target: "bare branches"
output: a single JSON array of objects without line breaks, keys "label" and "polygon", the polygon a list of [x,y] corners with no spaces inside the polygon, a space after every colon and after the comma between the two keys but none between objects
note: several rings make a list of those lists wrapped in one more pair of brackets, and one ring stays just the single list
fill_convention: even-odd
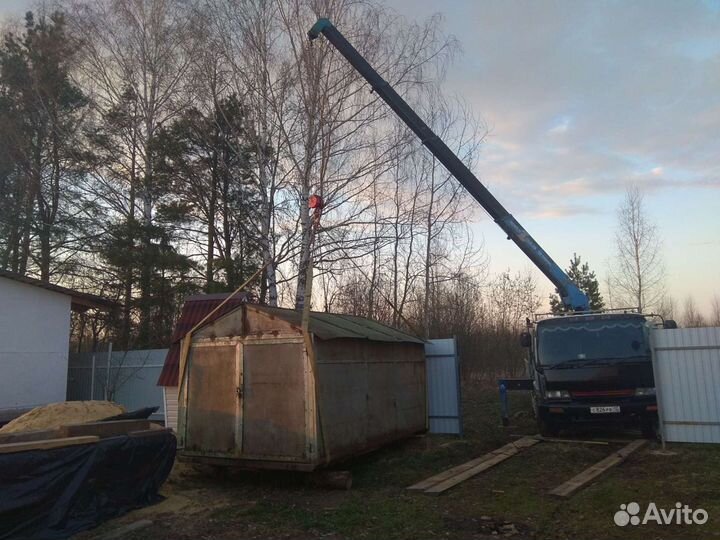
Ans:
[{"label": "bare branches", "polygon": [[618,221],[615,235],[616,253],[611,274],[611,283],[617,304],[619,298],[628,304],[641,310],[652,309],[660,302],[663,294],[665,273],[661,250],[661,242],[658,229],[647,216],[643,195],[636,186],[627,190],[625,199],[618,211]]}]

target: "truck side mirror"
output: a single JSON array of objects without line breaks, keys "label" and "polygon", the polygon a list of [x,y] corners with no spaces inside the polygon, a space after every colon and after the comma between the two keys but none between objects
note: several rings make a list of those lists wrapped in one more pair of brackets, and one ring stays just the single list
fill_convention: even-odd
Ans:
[{"label": "truck side mirror", "polygon": [[676,321],[671,319],[668,319],[663,322],[663,328],[666,329],[677,329],[677,325]]},{"label": "truck side mirror", "polygon": [[529,348],[531,345],[531,337],[529,332],[522,332],[520,335],[520,345],[525,348]]}]

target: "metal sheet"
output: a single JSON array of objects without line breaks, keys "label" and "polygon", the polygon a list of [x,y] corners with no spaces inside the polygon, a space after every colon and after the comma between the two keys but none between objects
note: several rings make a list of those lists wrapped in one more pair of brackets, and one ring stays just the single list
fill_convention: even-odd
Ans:
[{"label": "metal sheet", "polygon": [[218,346],[192,346],[190,361],[192,365],[188,380],[188,412],[185,445],[188,450],[199,450],[208,455],[233,455],[237,452],[238,418],[238,393],[239,377],[237,361],[237,350],[239,344]]},{"label": "metal sheet", "polygon": [[[310,316],[310,331],[319,338],[325,340],[348,338],[355,339],[365,339],[373,341],[423,343],[421,339],[406,332],[365,318],[348,315],[312,312]],[[175,328],[163,370],[157,382],[159,386],[178,386],[180,342],[187,332],[223,301],[227,295],[202,295],[187,299]],[[247,296],[241,295],[231,300],[209,319],[204,328],[221,319],[243,305],[249,305],[251,309],[285,321],[299,329],[301,313],[291,309],[276,308],[254,304],[247,304]],[[221,330],[222,324],[218,322],[216,335],[228,335]]]},{"label": "metal sheet", "polygon": [[431,340],[425,344],[428,396],[428,409],[429,429],[430,433],[463,435],[462,423],[460,377],[460,368],[456,340],[452,338]]},{"label": "metal sheet", "polygon": [[243,456],[247,458],[303,458],[306,449],[305,394],[305,381],[304,348],[302,342],[294,343],[243,345]]},{"label": "metal sheet", "polygon": [[653,338],[655,377],[661,420],[663,424],[665,440],[675,442],[691,442],[720,443],[720,328],[687,328],[683,329],[663,329],[653,330]]},{"label": "metal sheet", "polygon": [[425,430],[426,422],[425,381],[425,370],[423,349],[419,344],[409,343],[372,342],[365,340],[331,340],[317,342],[319,409],[324,437],[326,456],[333,460],[345,456],[362,453],[387,443]]}]

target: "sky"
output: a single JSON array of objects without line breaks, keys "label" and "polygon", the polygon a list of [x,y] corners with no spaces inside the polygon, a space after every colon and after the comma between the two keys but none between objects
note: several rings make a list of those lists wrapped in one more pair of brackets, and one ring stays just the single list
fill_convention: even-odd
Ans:
[{"label": "sky", "polygon": [[[662,236],[668,291],[679,304],[690,295],[707,314],[713,293],[720,295],[720,1],[585,1],[385,0],[386,4],[410,20],[422,20],[440,11],[445,31],[460,40],[463,52],[449,69],[444,90],[463,99],[490,128],[474,172],[562,267],[577,252],[603,280],[612,264],[616,211],[628,186],[637,185],[644,193],[647,210]],[[526,258],[479,209],[472,227],[476,237],[484,240],[493,271],[531,269]],[[27,0],[0,0],[0,14],[20,16],[31,3]],[[536,271],[540,291],[545,297],[553,287]]]},{"label": "sky", "polygon": [[[637,185],[644,192],[647,209],[662,235],[668,290],[679,303],[689,295],[708,313],[711,295],[720,293],[720,2],[663,1],[597,2],[556,1],[390,0],[388,4],[407,17],[420,20],[440,10],[446,30],[461,42],[464,53],[449,70],[445,89],[463,98],[491,129],[480,154],[475,173],[563,268],[576,251],[603,278],[612,264],[616,211],[628,186]],[[483,236],[494,270],[528,268],[526,258],[486,217],[474,226],[477,235]],[[538,273],[538,284],[549,292],[550,286]]]}]

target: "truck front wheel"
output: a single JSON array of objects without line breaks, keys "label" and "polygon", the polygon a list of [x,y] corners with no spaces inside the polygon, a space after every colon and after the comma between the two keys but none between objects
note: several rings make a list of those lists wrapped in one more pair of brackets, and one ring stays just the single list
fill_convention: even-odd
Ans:
[{"label": "truck front wheel", "polygon": [[651,416],[646,416],[641,418],[641,427],[642,437],[646,439],[657,439],[658,423],[658,418]]},{"label": "truck front wheel", "polygon": [[541,436],[546,437],[557,437],[560,431],[560,427],[556,422],[549,419],[545,418],[541,415],[538,415],[538,428]]}]

